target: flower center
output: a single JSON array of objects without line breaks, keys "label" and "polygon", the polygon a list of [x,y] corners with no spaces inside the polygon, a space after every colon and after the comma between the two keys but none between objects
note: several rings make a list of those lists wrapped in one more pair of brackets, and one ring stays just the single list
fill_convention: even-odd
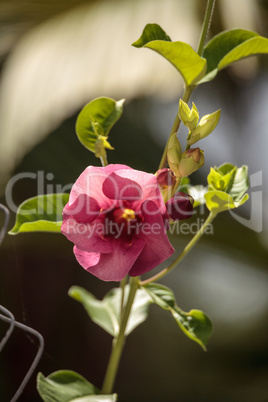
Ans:
[{"label": "flower center", "polygon": [[115,238],[124,237],[127,239],[131,240],[136,228],[136,226],[140,219],[136,215],[134,210],[127,208],[115,208],[114,210],[106,214],[105,221],[105,235],[110,236]]},{"label": "flower center", "polygon": [[126,210],[125,208],[122,215],[122,219],[131,220],[135,219],[135,212],[131,209],[126,208]]}]

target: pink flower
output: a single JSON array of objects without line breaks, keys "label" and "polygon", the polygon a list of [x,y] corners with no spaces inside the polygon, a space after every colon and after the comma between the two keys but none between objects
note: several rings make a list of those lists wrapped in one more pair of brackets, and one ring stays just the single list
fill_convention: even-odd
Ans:
[{"label": "pink flower", "polygon": [[128,273],[132,276],[139,276],[151,270],[172,255],[174,250],[169,241],[166,232],[168,218],[163,200],[156,179],[154,175],[132,169],[128,166],[115,164],[104,167],[89,166],[79,177],[72,188],[69,200],[63,211],[62,233],[75,244],[74,253],[77,260],[82,267],[92,274],[105,281],[121,281]]}]

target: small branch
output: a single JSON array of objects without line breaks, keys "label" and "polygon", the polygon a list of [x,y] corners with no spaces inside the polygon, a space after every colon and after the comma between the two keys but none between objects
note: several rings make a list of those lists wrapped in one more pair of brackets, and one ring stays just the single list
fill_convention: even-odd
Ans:
[{"label": "small branch", "polygon": [[120,319],[121,321],[122,317],[124,307],[125,291],[125,287],[127,279],[127,277],[125,277],[120,283],[121,292],[121,296],[120,311]]},{"label": "small branch", "polygon": [[[161,169],[166,167],[167,161],[167,156],[168,144],[170,139],[173,134],[178,132],[180,125],[181,121],[179,115],[179,111],[178,111],[175,118],[172,128],[167,141],[158,169]],[[186,103],[188,103],[190,97],[193,90],[193,87],[186,87],[184,92],[182,100]]]},{"label": "small branch", "polygon": [[196,243],[203,234],[206,228],[212,221],[215,217],[216,215],[211,212],[210,213],[208,217],[199,230],[191,240],[186,246],[182,252],[168,267],[164,269],[160,272],[152,277],[146,280],[140,282],[140,285],[143,286],[155,281],[163,277],[167,274],[180,263],[182,259],[186,256]]},{"label": "small branch", "polygon": [[113,390],[113,388],[117,372],[125,341],[125,332],[128,321],[135,296],[137,290],[139,286],[138,283],[138,278],[132,277],[130,281],[130,288],[127,303],[124,309],[121,319],[119,332],[117,337],[114,338],[113,343],[112,351],[108,365],[103,385],[102,390],[102,394],[110,394]]},{"label": "small branch", "polygon": [[101,160],[102,167],[104,167],[108,165],[108,162],[106,152],[104,152],[100,157],[100,162]]},{"label": "small branch", "polygon": [[[200,38],[197,53],[201,56],[203,52],[204,46],[207,36],[211,22],[215,4],[216,0],[208,0],[203,24]],[[170,138],[173,134],[178,132],[181,122],[178,111],[177,113],[171,130],[171,131],[164,150],[158,169],[165,168],[167,163],[167,155],[168,143]],[[185,103],[188,103],[192,92],[195,86],[186,86],[184,92],[182,99]]]},{"label": "small branch", "polygon": [[204,47],[207,37],[211,23],[212,18],[216,0],[208,0],[207,6],[206,8],[205,15],[204,19],[201,33],[199,43],[197,52],[199,56],[203,56],[202,55]]}]

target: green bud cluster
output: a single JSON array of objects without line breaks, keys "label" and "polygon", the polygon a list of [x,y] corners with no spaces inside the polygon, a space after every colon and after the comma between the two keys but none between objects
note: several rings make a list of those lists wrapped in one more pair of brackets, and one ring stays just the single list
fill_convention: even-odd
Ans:
[{"label": "green bud cluster", "polygon": [[180,177],[179,168],[181,157],[181,146],[176,134],[176,133],[171,136],[171,137],[168,144],[167,157],[168,163],[170,168],[173,172],[176,177]]},{"label": "green bud cluster", "polygon": [[190,175],[204,165],[205,160],[204,156],[204,152],[198,148],[194,148],[192,149],[186,150],[186,151],[182,153],[181,160],[179,166],[179,173],[181,177],[186,177]]},{"label": "green bud cluster", "polygon": [[181,146],[176,134],[173,134],[170,139],[168,145],[167,157],[170,168],[176,177],[179,178],[186,177],[190,175],[198,169],[204,165],[204,152],[198,148],[189,149],[181,153]]},{"label": "green bud cluster", "polygon": [[189,130],[187,141],[187,145],[190,146],[209,135],[216,127],[218,123],[220,117],[221,111],[220,109],[210,114],[203,116],[200,121],[198,125],[199,116],[199,112],[194,103],[192,103],[192,110],[184,101],[180,100],[179,105],[179,114],[180,118],[183,123]]},{"label": "green bud cluster", "polygon": [[192,145],[201,139],[202,139],[209,135],[216,127],[220,118],[221,110],[219,109],[213,113],[206,115],[202,117],[199,123],[193,130],[189,132],[187,141],[188,145]]},{"label": "green bud cluster", "polygon": [[190,130],[192,130],[197,126],[199,118],[199,113],[194,103],[192,103],[192,109],[190,110],[189,106],[185,102],[180,99],[179,104],[179,115],[181,120],[186,127]]},{"label": "green bud cluster", "polygon": [[188,105],[182,100],[179,101],[179,116],[184,125],[189,129],[187,140],[187,145],[186,149],[182,154],[180,143],[175,132],[171,137],[168,144],[167,159],[171,170],[177,178],[187,177],[204,165],[204,152],[198,147],[191,149],[189,147],[201,139],[206,137],[214,130],[218,123],[221,113],[220,109],[213,113],[203,116],[198,125],[199,115],[198,109],[193,102],[191,110]]}]

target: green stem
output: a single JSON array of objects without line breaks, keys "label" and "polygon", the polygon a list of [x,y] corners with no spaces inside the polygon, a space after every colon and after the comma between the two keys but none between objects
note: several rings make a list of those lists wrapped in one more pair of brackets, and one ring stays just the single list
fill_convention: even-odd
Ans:
[{"label": "green stem", "polygon": [[163,277],[167,274],[174,268],[175,268],[180,261],[184,258],[196,243],[203,234],[208,225],[211,223],[214,218],[217,215],[211,212],[210,213],[203,225],[191,240],[186,246],[182,252],[168,267],[164,269],[160,272],[152,277],[146,280],[140,282],[140,285],[146,285],[159,279]]},{"label": "green stem", "polygon": [[107,155],[106,157],[106,152],[104,151],[100,157],[101,163],[103,168],[104,167],[108,165]]},{"label": "green stem", "polygon": [[[217,0],[208,0],[203,24],[197,52],[200,56],[202,55],[206,39],[210,25],[213,13],[215,2]],[[181,121],[178,112],[177,112],[172,128],[165,147],[160,163],[158,169],[165,168],[167,163],[167,155],[168,143],[170,138],[173,134],[178,132],[180,125]],[[182,100],[186,103],[188,103],[192,92],[195,86],[186,86],[183,95]]]},{"label": "green stem", "polygon": [[121,296],[120,311],[120,320],[121,320],[123,312],[124,307],[125,291],[125,287],[127,280],[127,275],[120,283],[121,292]]},{"label": "green stem", "polygon": [[[178,132],[180,125],[181,121],[179,115],[179,111],[178,111],[175,118],[172,128],[165,147],[160,163],[158,169],[161,169],[166,167],[167,161],[167,156],[168,144],[169,140],[173,134]],[[192,93],[193,87],[186,87],[184,91],[184,92],[182,100],[187,103],[188,103],[191,93]]]},{"label": "green stem", "polygon": [[127,324],[137,289],[138,289],[139,285],[138,277],[134,278],[134,277],[130,279],[130,288],[127,303],[123,312],[121,319],[120,325],[120,329],[118,335],[114,338],[113,343],[112,350],[106,373],[102,389],[102,394],[109,394],[112,392],[119,364],[125,341],[125,332]]},{"label": "green stem", "polygon": [[204,19],[201,33],[199,43],[197,52],[199,56],[202,56],[203,51],[207,36],[210,26],[214,9],[215,4],[216,0],[208,0]]}]

